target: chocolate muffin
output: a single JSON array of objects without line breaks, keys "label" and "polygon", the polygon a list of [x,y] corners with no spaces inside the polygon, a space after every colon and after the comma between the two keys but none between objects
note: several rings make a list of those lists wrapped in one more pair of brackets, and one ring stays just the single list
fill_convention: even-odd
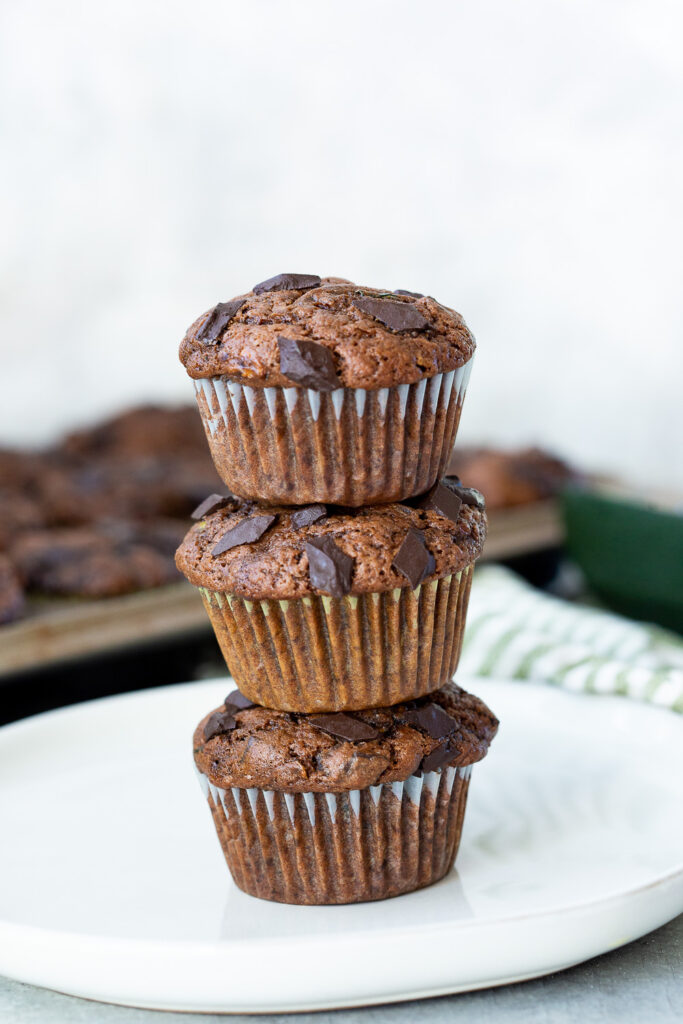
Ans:
[{"label": "chocolate muffin", "polygon": [[43,528],[46,524],[47,519],[43,505],[39,500],[19,491],[13,491],[0,486],[0,551],[5,551],[14,543],[19,535],[29,530],[37,530]]},{"label": "chocolate muffin", "polygon": [[[112,596],[179,580],[173,557],[186,528],[186,518],[207,492],[222,486],[207,449],[203,428],[192,405],[173,408],[142,406],[76,433],[46,449],[0,449],[0,548],[15,564],[29,593],[87,597]],[[18,605],[8,584],[5,589],[7,620]]]},{"label": "chocolate muffin", "polygon": [[47,524],[48,516],[40,490],[40,481],[50,465],[49,459],[39,452],[19,449],[0,449],[0,551],[6,550],[13,542],[18,534],[31,529],[39,529]]},{"label": "chocolate muffin", "polygon": [[201,721],[194,735],[194,758],[211,810],[221,847],[236,884],[244,891],[262,898],[295,904],[338,904],[387,898],[431,884],[445,875],[453,864],[459,843],[472,764],[484,758],[499,722],[482,701],[451,683],[426,698],[353,714],[302,715],[256,707],[237,690],[228,695],[224,704]]},{"label": "chocolate muffin", "polygon": [[475,346],[474,339],[460,315],[430,297],[402,290],[390,291],[361,287],[342,279],[283,273],[200,316],[186,333],[179,355],[195,385],[199,407],[216,468],[232,493],[267,504],[336,503],[351,506],[396,501],[427,491],[443,473],[455,438]]},{"label": "chocolate muffin", "polygon": [[10,549],[10,558],[26,588],[42,594],[96,598],[121,595],[170,583],[178,579],[172,555],[185,525],[163,520],[144,524],[111,521],[85,527],[24,533]]},{"label": "chocolate muffin", "polygon": [[176,555],[176,565],[200,591],[229,668],[245,695],[259,704],[289,711],[337,711],[388,705],[433,691],[452,678],[459,658],[474,561],[481,552],[487,531],[482,495],[447,480],[410,504],[391,504],[355,510],[316,505],[299,508],[263,507],[237,499],[214,496],[197,510],[198,521],[187,534]]},{"label": "chocolate muffin", "polygon": [[21,617],[25,610],[25,600],[23,590],[18,575],[7,557],[0,555],[0,625],[10,623]]},{"label": "chocolate muffin", "polygon": [[66,456],[62,453],[55,453],[55,461],[42,474],[38,491],[48,522],[55,526],[73,526],[97,522],[110,518],[136,520],[153,520],[159,517],[182,517],[188,515],[207,490],[221,485],[207,455],[200,459],[141,456],[122,457]]},{"label": "chocolate muffin", "polygon": [[570,483],[581,479],[581,475],[569,465],[548,452],[535,448],[508,451],[491,448],[459,448],[453,454],[449,464],[449,471],[466,477],[470,483],[484,494],[489,510],[533,503],[555,497]]},{"label": "chocolate muffin", "polygon": [[205,451],[204,435],[192,405],[172,407],[145,405],[127,410],[107,420],[70,434],[61,442],[60,449],[71,454],[97,458],[128,457],[137,458],[170,456],[174,458],[201,457]]},{"label": "chocolate muffin", "polygon": [[10,449],[0,448],[0,485],[3,489],[15,493],[30,494],[49,462],[44,452],[28,449]]}]

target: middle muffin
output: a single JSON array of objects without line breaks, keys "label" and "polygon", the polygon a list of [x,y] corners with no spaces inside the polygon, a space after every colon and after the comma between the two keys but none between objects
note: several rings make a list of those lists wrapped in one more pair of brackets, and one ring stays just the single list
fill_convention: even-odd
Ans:
[{"label": "middle muffin", "polygon": [[175,557],[179,569],[198,587],[231,672],[242,693],[255,703],[280,710],[303,712],[352,710],[391,705],[432,692],[453,678],[460,652],[473,566],[487,536],[483,496],[449,479],[410,504],[390,504],[354,510],[315,505],[298,508],[267,508],[229,497],[199,506],[202,517],[188,532]]}]

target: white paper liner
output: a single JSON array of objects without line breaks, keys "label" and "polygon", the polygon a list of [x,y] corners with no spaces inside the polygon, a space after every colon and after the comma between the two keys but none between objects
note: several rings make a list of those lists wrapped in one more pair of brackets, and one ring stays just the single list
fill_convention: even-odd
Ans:
[{"label": "white paper liner", "polygon": [[298,504],[315,501],[354,505],[396,500],[427,490],[445,470],[454,441],[472,365],[472,357],[461,367],[415,383],[375,390],[340,388],[328,393],[308,388],[254,387],[215,377],[194,381],[199,408],[217,471],[234,494],[271,503]]},{"label": "white paper liner", "polygon": [[282,710],[302,712],[351,710],[391,705],[435,691],[455,675],[461,650],[473,568],[471,564],[460,572],[411,588],[339,598],[313,595],[299,599],[250,601],[234,595],[199,589],[229,669],[241,691],[257,704]]},{"label": "white paper liner", "polygon": [[282,902],[318,904],[344,903],[386,898],[436,882],[450,869],[457,853],[472,765],[414,775],[406,780],[338,793],[285,793],[257,788],[221,789],[198,772],[201,785],[208,800],[226,860],[238,886],[253,895]]},{"label": "white paper liner", "polygon": [[249,415],[253,415],[259,396],[263,396],[273,417],[276,412],[279,394],[283,396],[290,413],[302,401],[308,408],[308,412],[314,421],[319,420],[321,404],[330,401],[335,417],[339,421],[345,404],[354,403],[357,417],[363,417],[368,395],[375,395],[381,414],[385,415],[391,397],[396,401],[404,418],[411,389],[415,389],[417,413],[421,416],[426,404],[434,413],[444,400],[448,401],[453,393],[462,399],[466,391],[473,362],[471,358],[467,363],[455,370],[423,379],[416,384],[374,390],[341,388],[326,393],[311,388],[252,387],[218,377],[194,380],[196,393],[203,392],[207,405],[213,411],[206,415],[205,421],[213,437],[222,425],[229,429],[228,404],[232,407],[233,415],[238,415],[241,402],[245,402]]}]

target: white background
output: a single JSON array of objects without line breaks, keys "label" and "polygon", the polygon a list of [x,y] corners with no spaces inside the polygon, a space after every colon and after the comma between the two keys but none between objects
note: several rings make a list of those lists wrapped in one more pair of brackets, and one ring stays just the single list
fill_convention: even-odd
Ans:
[{"label": "white background", "polygon": [[426,291],[463,312],[480,345],[460,437],[506,444],[542,442],[588,466],[616,471],[631,479],[683,486],[681,459],[683,356],[683,6],[675,0],[516,0],[326,3],[322,0],[76,3],[72,0],[5,0],[0,7],[1,364],[0,443],[43,441],[58,431],[143,399],[190,400],[193,392],[175,353],[185,328],[199,312],[280,271],[338,274],[370,285]]}]

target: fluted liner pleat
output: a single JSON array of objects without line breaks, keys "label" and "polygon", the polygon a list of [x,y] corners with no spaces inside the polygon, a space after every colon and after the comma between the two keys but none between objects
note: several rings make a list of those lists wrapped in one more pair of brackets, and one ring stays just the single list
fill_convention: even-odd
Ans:
[{"label": "fluted liner pleat", "polygon": [[253,896],[290,904],[339,904],[383,899],[424,887],[441,879],[452,867],[459,845],[472,766],[452,767],[399,781],[341,793],[284,793],[258,789],[221,789],[199,774],[225,858],[237,886]]},{"label": "fluted liner pleat", "polygon": [[252,600],[199,588],[228,666],[241,692],[252,701],[267,707],[296,712],[336,711],[386,706],[427,694],[446,684],[455,673],[460,656],[473,568],[472,564],[459,573],[425,583],[413,590],[408,587],[385,592],[335,598],[317,595],[291,600]]},{"label": "fluted liner pleat", "polygon": [[268,504],[298,505],[316,501],[353,506],[400,500],[427,491],[444,473],[453,447],[473,359],[459,368],[412,384],[374,390],[342,388],[327,393],[305,388],[255,387],[232,382],[223,376],[194,381],[199,408],[217,472],[234,494]]}]

